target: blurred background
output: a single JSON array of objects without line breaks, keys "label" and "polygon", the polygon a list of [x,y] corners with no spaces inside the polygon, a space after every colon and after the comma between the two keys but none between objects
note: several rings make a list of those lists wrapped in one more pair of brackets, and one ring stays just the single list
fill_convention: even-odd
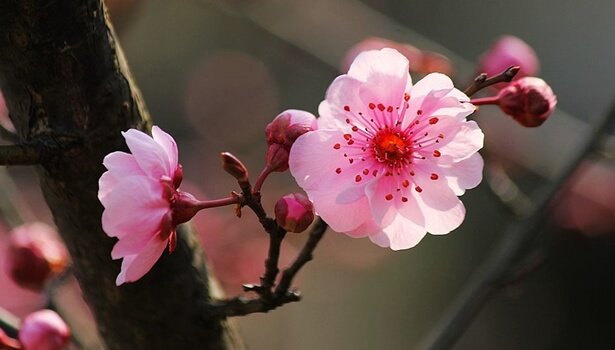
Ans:
[{"label": "blurred background", "polygon": [[[533,47],[540,60],[539,76],[548,82],[558,96],[558,110],[540,129],[524,129],[495,108],[483,107],[476,117],[485,133],[485,182],[462,197],[468,214],[461,228],[446,236],[428,236],[414,249],[396,252],[380,248],[365,239],[354,239],[329,231],[311,262],[296,281],[304,296],[303,302],[288,305],[265,315],[253,315],[235,319],[250,349],[414,349],[430,330],[509,223],[531,208],[532,192],[556,176],[588,134],[591,123],[609,110],[615,91],[615,47],[607,39],[615,29],[612,19],[615,3],[604,0],[585,3],[570,0],[520,1],[283,0],[106,0],[130,66],[155,123],[177,138],[186,177],[184,188],[200,197],[219,198],[236,189],[236,184],[219,166],[219,151],[230,151],[244,161],[254,177],[262,169],[265,151],[264,128],[278,113],[291,107],[316,113],[328,85],[346,67],[353,52],[374,44],[396,45],[415,62],[413,80],[432,70],[449,72],[462,90],[476,74],[479,58],[501,35],[515,35]],[[573,182],[561,193],[547,229],[536,233],[536,241],[527,255],[527,272],[490,300],[454,349],[615,349],[615,169],[609,149],[587,161]],[[240,292],[241,283],[256,282],[262,271],[268,240],[250,211],[238,220],[229,207],[199,214],[194,221],[217,276],[230,296]],[[15,200],[25,220],[52,222],[32,173],[22,169],[9,169],[16,186],[4,178],[5,197]],[[16,287],[3,271],[0,275],[0,305],[21,317],[45,304],[45,296]],[[70,324],[84,328],[82,343],[96,349],[96,335],[88,332],[84,307],[72,304],[78,288],[71,281],[55,295]],[[270,212],[279,196],[298,190],[289,173],[274,173],[264,186],[265,206]],[[289,262],[305,240],[305,235],[289,235],[281,262]],[[9,228],[16,222],[4,219],[4,234],[0,236],[0,256],[5,256]]]}]

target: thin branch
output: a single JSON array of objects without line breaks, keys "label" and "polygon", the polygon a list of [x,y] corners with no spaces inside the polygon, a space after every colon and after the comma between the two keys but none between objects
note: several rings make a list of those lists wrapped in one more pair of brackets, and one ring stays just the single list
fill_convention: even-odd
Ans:
[{"label": "thin branch", "polygon": [[510,82],[518,72],[521,68],[518,66],[511,66],[501,73],[497,75],[492,77],[488,77],[486,73],[482,73],[477,76],[469,87],[465,89],[464,93],[469,97],[473,95],[479,91],[489,86],[502,82]]},{"label": "thin branch", "polygon": [[241,297],[237,297],[226,300],[218,300],[211,303],[211,309],[210,313],[213,317],[222,318],[237,316],[243,316],[255,313],[266,313],[275,309],[280,306],[290,303],[300,301],[301,299],[300,295],[295,292],[290,292],[282,297],[277,297],[272,300],[266,300],[262,298],[258,298],[250,299]]},{"label": "thin branch", "polygon": [[0,145],[0,165],[32,165],[39,164],[41,159],[41,155],[39,149],[33,146],[29,145]]},{"label": "thin branch", "polygon": [[284,270],[280,282],[275,291],[275,296],[281,296],[287,293],[294,278],[298,272],[305,264],[313,259],[313,253],[316,247],[324,235],[328,227],[327,223],[319,217],[311,230],[308,240],[297,257],[296,259],[290,267]]},{"label": "thin branch", "polygon": [[488,299],[501,285],[502,279],[507,277],[518,258],[536,235],[544,226],[547,220],[549,209],[553,199],[564,184],[568,182],[580,164],[602,141],[608,128],[615,120],[615,105],[601,121],[586,140],[584,145],[572,159],[556,180],[544,186],[541,191],[535,198],[535,209],[530,213],[510,224],[504,233],[500,242],[480,266],[440,321],[423,342],[421,348],[434,350],[449,349],[453,346]]},{"label": "thin branch", "polygon": [[308,240],[295,260],[290,267],[284,270],[280,283],[273,293],[270,288],[267,294],[263,293],[263,286],[257,286],[247,285],[243,287],[248,291],[254,291],[258,293],[259,297],[251,299],[249,298],[237,297],[226,300],[217,300],[212,302],[209,306],[211,309],[210,315],[221,318],[235,316],[241,316],[256,313],[265,313],[285,304],[299,301],[301,298],[299,291],[290,290],[290,286],[294,278],[300,269],[308,262],[312,259],[314,250],[324,234],[328,226],[322,219],[318,218],[311,231]]},{"label": "thin branch", "polygon": [[268,216],[262,205],[260,193],[253,190],[249,181],[238,181],[244,200],[245,205],[249,207],[257,216],[263,228],[269,235],[270,240],[267,258],[265,262],[265,272],[261,278],[261,286],[250,286],[249,290],[256,291],[263,299],[271,299],[272,295],[272,288],[275,280],[279,272],[278,264],[282,240],[285,237],[286,231],[278,225],[276,221]]}]

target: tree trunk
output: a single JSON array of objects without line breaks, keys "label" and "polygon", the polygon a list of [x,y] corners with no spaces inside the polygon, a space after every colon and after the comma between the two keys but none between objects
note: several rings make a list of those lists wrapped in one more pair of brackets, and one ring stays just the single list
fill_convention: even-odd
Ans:
[{"label": "tree trunk", "polygon": [[61,234],[71,254],[77,279],[95,316],[101,336],[109,349],[219,349],[242,348],[241,342],[224,321],[208,318],[207,307],[211,298],[207,271],[201,250],[193,234],[183,229],[176,250],[171,256],[165,253],[152,270],[138,282],[117,287],[114,282],[120,268],[120,262],[111,260],[110,252],[115,240],[106,236],[101,227],[102,206],[97,198],[98,180],[103,171],[102,160],[107,153],[127,148],[120,132],[129,128],[149,129],[149,119],[138,90],[133,81],[100,0],[0,0],[0,83],[21,143],[36,146],[42,151],[41,164],[37,167],[43,192]]}]

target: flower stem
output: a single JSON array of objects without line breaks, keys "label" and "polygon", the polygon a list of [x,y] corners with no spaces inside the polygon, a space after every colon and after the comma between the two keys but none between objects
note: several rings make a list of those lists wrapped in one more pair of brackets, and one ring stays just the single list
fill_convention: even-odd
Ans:
[{"label": "flower stem", "polygon": [[470,103],[474,105],[496,105],[500,102],[498,96],[489,96],[491,97],[487,97],[472,99],[471,98]]},{"label": "flower stem", "polygon": [[200,210],[204,209],[224,206],[236,204],[239,204],[243,202],[243,197],[238,195],[234,195],[234,196],[213,200],[199,201],[196,207]]},{"label": "flower stem", "polygon": [[253,187],[252,192],[255,193],[259,193],[261,189],[263,184],[267,178],[272,172],[272,171],[271,167],[267,166],[265,166],[262,170],[259,176],[256,181],[255,185]]},{"label": "flower stem", "polygon": [[523,252],[530,244],[547,221],[550,206],[553,199],[563,185],[568,182],[580,164],[602,141],[605,133],[615,120],[615,105],[611,110],[594,129],[581,148],[568,164],[556,180],[544,186],[535,198],[535,206],[533,211],[509,224],[500,242],[479,267],[456,299],[439,322],[422,343],[421,349],[437,350],[442,349],[450,349],[457,341],[488,299],[498,290]]}]

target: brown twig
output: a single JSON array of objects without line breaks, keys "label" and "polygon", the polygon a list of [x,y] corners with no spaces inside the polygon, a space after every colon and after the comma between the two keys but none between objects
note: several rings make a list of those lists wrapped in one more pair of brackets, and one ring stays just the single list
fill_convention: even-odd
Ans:
[{"label": "brown twig", "polygon": [[248,288],[259,294],[262,298],[271,299],[272,295],[272,288],[279,271],[278,265],[281,246],[282,241],[286,234],[285,230],[279,226],[273,218],[268,217],[266,212],[262,206],[260,193],[254,192],[249,181],[238,181],[239,185],[242,191],[246,205],[256,214],[263,228],[269,235],[270,240],[267,258],[265,262],[265,272],[261,278],[261,285]]},{"label": "brown twig", "polygon": [[292,281],[300,269],[308,262],[312,259],[314,250],[326,231],[328,226],[322,219],[318,218],[311,231],[308,240],[290,267],[284,270],[280,283],[273,293],[269,287],[267,294],[263,293],[264,284],[260,286],[247,285],[243,287],[248,291],[253,291],[260,295],[256,298],[251,299],[249,298],[237,297],[225,300],[218,300],[214,301],[210,304],[211,310],[210,314],[220,318],[235,316],[241,316],[256,313],[265,313],[285,304],[299,301],[301,297],[299,292],[289,289]]},{"label": "brown twig", "polygon": [[313,259],[313,253],[316,247],[322,238],[328,227],[327,223],[319,217],[310,232],[308,240],[297,257],[296,259],[290,267],[284,270],[280,282],[275,291],[276,296],[281,297],[287,293],[294,278],[298,272],[305,264]]},{"label": "brown twig", "polygon": [[521,68],[518,66],[511,66],[505,70],[501,73],[492,77],[488,77],[486,73],[482,73],[477,76],[469,87],[464,90],[465,94],[470,97],[479,91],[489,86],[502,82],[510,82],[518,72]]}]

